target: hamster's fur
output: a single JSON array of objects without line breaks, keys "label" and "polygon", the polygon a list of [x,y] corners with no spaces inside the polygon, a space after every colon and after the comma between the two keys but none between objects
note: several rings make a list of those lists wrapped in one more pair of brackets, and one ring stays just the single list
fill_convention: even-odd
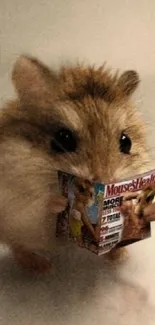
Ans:
[{"label": "hamster's fur", "polygon": [[[122,179],[146,171],[150,168],[150,161],[145,132],[145,127],[138,113],[133,106],[131,98],[139,83],[138,74],[134,71],[126,71],[121,76],[117,75],[113,76],[104,66],[99,68],[78,65],[74,67],[62,67],[57,73],[50,69],[34,58],[21,55],[15,64],[13,71],[12,78],[17,94],[17,99],[7,103],[0,113],[0,239],[15,251],[33,252],[39,250],[52,252],[57,245],[55,234],[56,214],[65,208],[67,202],[59,193],[56,170],[61,170],[75,174],[90,181],[104,182]],[[76,150],[60,153],[53,149],[52,145],[56,132],[66,129],[72,134],[76,144]],[[132,144],[130,153],[120,152],[120,142],[121,134],[125,134],[130,140]]]}]

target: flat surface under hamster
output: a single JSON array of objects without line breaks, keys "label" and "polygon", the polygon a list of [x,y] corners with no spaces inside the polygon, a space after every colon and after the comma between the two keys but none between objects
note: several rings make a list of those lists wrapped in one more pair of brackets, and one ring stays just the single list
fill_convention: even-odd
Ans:
[{"label": "flat surface under hamster", "polygon": [[53,270],[49,276],[45,278],[40,278],[26,277],[25,273],[21,273],[8,253],[1,249],[0,270],[0,315],[1,323],[5,325],[38,325],[49,324],[60,325],[73,324],[100,325],[104,324],[109,325],[132,325],[145,324],[153,325],[155,317],[155,279],[154,275],[155,263],[154,255],[155,235],[155,227],[153,227],[153,238],[133,245],[129,247],[130,259],[123,263],[111,264],[105,261],[103,257],[99,258],[91,253],[79,249],[73,246],[68,250],[54,260]]}]

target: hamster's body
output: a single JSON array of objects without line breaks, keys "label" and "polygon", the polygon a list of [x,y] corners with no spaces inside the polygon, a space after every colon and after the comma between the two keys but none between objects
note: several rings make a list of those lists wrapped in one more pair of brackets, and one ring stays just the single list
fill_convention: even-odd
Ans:
[{"label": "hamster's body", "polygon": [[13,73],[13,80],[18,96],[17,100],[7,104],[0,114],[0,239],[14,250],[32,254],[35,250],[50,251],[58,245],[55,236],[55,226],[57,213],[65,208],[67,202],[59,193],[57,179],[57,170],[61,170],[78,175],[90,181],[105,182],[125,178],[146,171],[150,168],[149,154],[145,136],[145,128],[138,114],[131,104],[131,96],[139,82],[138,75],[133,71],[128,71],[119,77],[113,77],[103,68],[96,69],[90,67],[86,68],[81,66],[62,68],[57,74],[47,68],[36,60],[25,57],[20,57],[15,65]]}]

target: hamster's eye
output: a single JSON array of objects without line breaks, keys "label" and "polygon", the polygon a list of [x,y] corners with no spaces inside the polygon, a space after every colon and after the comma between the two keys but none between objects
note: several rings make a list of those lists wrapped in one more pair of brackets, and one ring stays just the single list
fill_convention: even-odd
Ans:
[{"label": "hamster's eye", "polygon": [[120,152],[124,153],[125,154],[129,154],[131,149],[132,145],[131,139],[126,135],[123,133],[122,132],[120,139]]},{"label": "hamster's eye", "polygon": [[51,149],[56,152],[58,153],[73,152],[76,150],[77,146],[77,140],[74,134],[68,129],[63,128],[63,129],[58,130],[54,135],[51,144]]}]

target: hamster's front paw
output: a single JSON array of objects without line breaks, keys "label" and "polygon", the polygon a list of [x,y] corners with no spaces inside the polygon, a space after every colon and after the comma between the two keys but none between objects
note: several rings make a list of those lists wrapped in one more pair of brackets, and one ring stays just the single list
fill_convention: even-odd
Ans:
[{"label": "hamster's front paw", "polygon": [[128,250],[124,247],[120,247],[122,248],[115,248],[110,251],[107,255],[107,257],[109,260],[118,261],[122,262],[127,260],[129,257]]},{"label": "hamster's front paw", "polygon": [[29,252],[21,248],[13,248],[12,253],[13,251],[13,255],[16,261],[23,270],[34,274],[45,274],[50,272],[52,266],[50,261],[45,257],[32,252]]},{"label": "hamster's front paw", "polygon": [[51,201],[51,206],[50,208],[52,213],[59,213],[65,210],[67,205],[68,199],[63,196],[52,196]]}]

